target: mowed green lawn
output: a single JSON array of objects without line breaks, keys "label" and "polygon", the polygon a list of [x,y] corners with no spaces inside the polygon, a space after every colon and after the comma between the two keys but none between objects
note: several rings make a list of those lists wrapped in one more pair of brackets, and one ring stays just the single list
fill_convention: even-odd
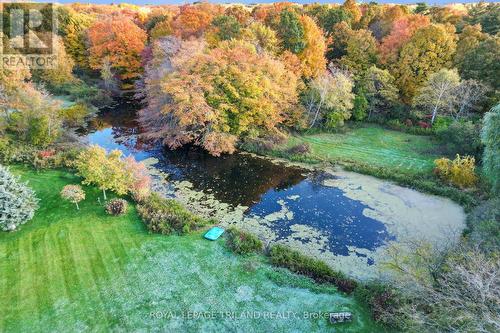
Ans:
[{"label": "mowed green lawn", "polygon": [[[381,332],[370,319],[366,309],[353,299],[337,292],[334,288],[316,285],[307,279],[269,266],[263,256],[240,257],[234,255],[223,247],[223,240],[212,242],[203,240],[201,232],[185,237],[148,234],[132,206],[125,217],[112,217],[105,214],[97,199],[100,192],[92,188],[86,188],[87,196],[78,212],[72,204],[61,201],[58,193],[65,184],[80,182],[77,177],[62,171],[33,172],[22,168],[12,170],[29,182],[41,200],[41,207],[33,220],[14,233],[0,232],[0,332],[150,331],[179,331],[306,332]],[[304,318],[303,312],[314,313],[345,310],[354,312],[355,322],[333,327],[323,318]],[[206,319],[181,317],[207,311],[216,313],[205,314]],[[283,317],[278,314],[292,311]]]},{"label": "mowed green lawn", "polygon": [[332,161],[351,161],[364,163],[374,166],[396,168],[402,171],[416,172],[432,170],[434,159],[441,157],[431,152],[436,150],[437,145],[431,141],[430,137],[414,135],[402,132],[384,129],[375,125],[366,125],[363,127],[351,129],[344,133],[325,133],[291,137],[288,146],[304,142],[310,143],[313,158],[321,160]]}]

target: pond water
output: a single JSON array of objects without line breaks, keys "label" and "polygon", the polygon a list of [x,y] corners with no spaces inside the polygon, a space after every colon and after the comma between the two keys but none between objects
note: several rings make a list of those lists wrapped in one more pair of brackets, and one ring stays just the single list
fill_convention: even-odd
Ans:
[{"label": "pond water", "polygon": [[[150,166],[155,180],[155,189],[169,196],[177,198],[191,209],[202,215],[215,218],[225,226],[233,224],[253,232],[266,241],[285,243],[311,255],[321,258],[337,268],[359,277],[372,276],[377,270],[371,266],[383,257],[382,252],[391,243],[413,234],[431,233],[430,238],[437,240],[453,232],[458,234],[463,227],[464,218],[462,209],[448,200],[425,195],[368,177],[333,169],[315,170],[305,166],[294,166],[242,153],[215,158],[194,147],[172,151],[141,140],[139,127],[135,120],[136,104],[124,101],[114,107],[101,112],[81,134],[92,144],[97,144],[107,149],[121,149],[125,155],[132,155]],[[430,217],[430,209],[437,209],[445,213]]]}]

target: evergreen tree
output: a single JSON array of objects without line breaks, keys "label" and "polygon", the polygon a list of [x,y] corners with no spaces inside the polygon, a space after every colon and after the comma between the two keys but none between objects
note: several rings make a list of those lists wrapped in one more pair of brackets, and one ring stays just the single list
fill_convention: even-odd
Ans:
[{"label": "evergreen tree", "polygon": [[33,190],[26,185],[20,182],[18,177],[13,176],[8,169],[0,165],[0,229],[4,231],[14,231],[21,225],[32,219],[36,210],[38,209],[38,201]]}]

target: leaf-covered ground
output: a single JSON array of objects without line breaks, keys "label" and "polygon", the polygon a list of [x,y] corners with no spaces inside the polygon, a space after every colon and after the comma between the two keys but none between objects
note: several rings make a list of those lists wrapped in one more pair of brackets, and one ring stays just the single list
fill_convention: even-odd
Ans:
[{"label": "leaf-covered ground", "polygon": [[299,143],[306,142],[310,144],[312,156],[320,160],[335,161],[351,161],[365,163],[373,166],[395,168],[409,172],[430,171],[433,167],[433,160],[440,157],[430,152],[437,150],[437,145],[427,136],[420,136],[397,131],[389,130],[373,125],[366,125],[362,127],[351,129],[345,133],[324,133],[292,137],[287,145],[291,146]]},{"label": "leaf-covered ground", "polygon": [[[34,172],[16,167],[15,172],[21,174],[36,191],[42,205],[34,219],[16,233],[0,233],[0,332],[73,331],[144,331],[149,330],[176,331],[230,331],[323,332],[327,331],[358,332],[382,331],[369,318],[367,310],[351,298],[339,293],[333,288],[317,285],[305,278],[271,267],[263,256],[239,257],[227,251],[221,241],[211,242],[203,240],[200,233],[182,237],[147,234],[132,205],[128,214],[122,217],[107,216],[97,200],[99,193],[96,189],[86,187],[87,197],[78,212],[72,204],[60,201],[58,193],[65,184],[79,182],[77,177],[61,171]],[[352,310],[356,320],[351,324],[333,327],[323,318],[309,318],[319,316],[320,312]],[[188,318],[202,314],[204,318]],[[311,317],[304,317],[304,311]]]}]

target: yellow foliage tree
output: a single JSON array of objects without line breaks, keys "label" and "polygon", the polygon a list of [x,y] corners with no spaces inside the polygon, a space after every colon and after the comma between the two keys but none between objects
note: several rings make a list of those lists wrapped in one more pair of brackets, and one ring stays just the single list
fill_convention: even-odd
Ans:
[{"label": "yellow foliage tree", "polygon": [[417,30],[408,43],[402,47],[398,61],[391,69],[391,71],[396,80],[398,87],[402,93],[404,101],[409,103],[418,91],[428,79],[430,75],[437,72],[443,68],[450,68],[452,64],[452,60],[456,47],[455,27],[449,25],[434,24]]},{"label": "yellow foliage tree", "polygon": [[323,73],[326,67],[326,61],[325,56],[326,48],[326,44],[323,32],[314,21],[311,17],[304,15],[300,17],[300,21],[304,29],[304,33],[305,47],[298,55],[302,65],[302,73],[305,78],[314,78]]}]

